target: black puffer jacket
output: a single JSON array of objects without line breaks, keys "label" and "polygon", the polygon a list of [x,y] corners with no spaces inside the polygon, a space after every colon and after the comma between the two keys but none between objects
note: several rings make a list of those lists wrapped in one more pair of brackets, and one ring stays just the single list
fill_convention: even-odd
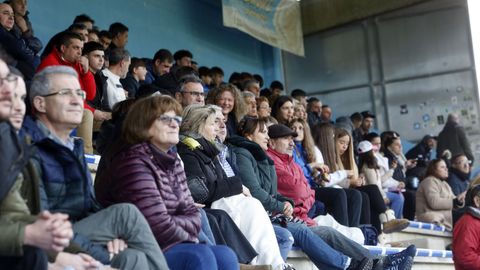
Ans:
[{"label": "black puffer jacket", "polygon": [[183,161],[187,178],[194,177],[204,178],[207,187],[209,191],[209,195],[207,199],[204,203],[208,206],[213,202],[221,198],[236,195],[242,193],[242,181],[239,176],[227,177],[220,164],[218,158],[219,151],[214,144],[204,138],[196,139],[189,137],[185,137],[177,146],[178,153]]}]

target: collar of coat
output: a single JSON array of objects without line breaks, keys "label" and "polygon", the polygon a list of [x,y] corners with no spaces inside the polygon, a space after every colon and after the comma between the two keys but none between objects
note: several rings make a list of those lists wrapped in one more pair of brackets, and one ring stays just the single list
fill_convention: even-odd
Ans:
[{"label": "collar of coat", "polygon": [[277,152],[277,151],[270,148],[266,151],[277,157],[284,163],[289,163],[293,161],[293,156],[287,155],[289,154],[284,154]]},{"label": "collar of coat", "polygon": [[189,136],[182,136],[181,142],[190,150],[193,151],[198,151],[202,152],[209,157],[213,159],[214,158],[220,153],[220,151],[216,146],[214,142],[209,141],[203,137],[198,138],[194,138]]},{"label": "collar of coat", "polygon": [[232,135],[228,140],[228,142],[235,146],[248,150],[257,161],[270,160],[266,153],[260,146],[260,145],[241,136],[236,135]]},{"label": "collar of coat", "polygon": [[477,207],[468,206],[467,208],[467,212],[473,216],[474,217],[478,219],[480,219],[480,209],[476,208]]}]

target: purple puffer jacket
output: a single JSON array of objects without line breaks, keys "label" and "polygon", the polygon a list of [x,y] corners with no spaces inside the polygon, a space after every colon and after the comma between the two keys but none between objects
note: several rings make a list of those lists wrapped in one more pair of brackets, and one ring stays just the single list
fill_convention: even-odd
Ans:
[{"label": "purple puffer jacket", "polygon": [[199,212],[190,194],[186,181],[186,177],[179,158],[176,153],[163,153],[150,143],[141,143],[132,146],[119,153],[113,160],[106,172],[96,179],[95,188],[97,198],[102,205],[106,206],[118,203],[131,203],[137,206],[146,218],[158,243],[163,251],[181,242],[197,242],[197,237],[201,225]]}]

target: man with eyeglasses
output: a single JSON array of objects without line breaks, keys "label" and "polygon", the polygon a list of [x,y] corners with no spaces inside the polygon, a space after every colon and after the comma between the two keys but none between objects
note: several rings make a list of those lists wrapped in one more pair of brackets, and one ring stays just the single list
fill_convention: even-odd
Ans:
[{"label": "man with eyeglasses", "polygon": [[180,82],[180,91],[174,94],[177,101],[181,104],[183,108],[185,108],[190,105],[194,104],[205,105],[204,91],[201,79],[196,76],[192,75],[183,76]]},{"label": "man with eyeglasses", "polygon": [[457,196],[465,192],[470,184],[470,175],[471,163],[465,154],[459,154],[451,158],[451,165],[449,169],[449,173],[447,181],[452,189],[453,193]]},{"label": "man with eyeglasses", "polygon": [[18,77],[10,73],[8,68],[4,61],[0,59],[0,148],[2,152],[0,156],[0,174],[2,178],[0,182],[0,225],[2,229],[0,233],[0,267],[7,269],[47,269],[48,264],[46,251],[60,252],[68,245],[73,234],[67,214],[54,214],[44,211],[38,215],[31,215],[20,193],[23,183],[23,175],[21,171],[25,165],[25,152],[17,137],[16,132],[8,121],[10,116],[13,104],[13,90],[18,82]]},{"label": "man with eyeglasses", "polygon": [[69,67],[61,66],[46,67],[34,77],[30,90],[30,101],[32,105],[35,119],[28,117],[24,122],[23,131],[31,136],[33,144],[38,148],[38,162],[41,169],[41,183],[40,196],[42,200],[41,205],[53,212],[61,212],[69,215],[75,233],[92,242],[103,246],[100,251],[95,252],[83,241],[77,237],[73,240],[88,251],[91,256],[100,261],[122,269],[168,269],[166,262],[146,220],[136,207],[129,204],[118,204],[102,209],[95,199],[93,192],[92,179],[84,157],[83,144],[81,139],[70,136],[71,132],[82,120],[85,92],[80,87],[75,70]]}]

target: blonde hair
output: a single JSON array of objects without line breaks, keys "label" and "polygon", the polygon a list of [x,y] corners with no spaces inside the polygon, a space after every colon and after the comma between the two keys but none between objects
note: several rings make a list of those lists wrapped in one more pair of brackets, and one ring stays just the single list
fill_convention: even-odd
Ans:
[{"label": "blonde hair", "polygon": [[321,152],[324,158],[324,162],[329,168],[333,172],[339,170],[337,163],[336,157],[337,159],[336,145],[334,137],[335,135],[335,130],[333,125],[329,123],[322,123],[314,126],[313,129],[313,134],[314,142]]},{"label": "blonde hair", "polygon": [[218,106],[207,105],[193,104],[186,107],[182,115],[182,123],[180,127],[180,133],[186,135],[196,138],[203,136],[200,133],[209,117],[216,114]]},{"label": "blonde hair", "polygon": [[354,179],[358,178],[359,174],[357,165],[356,165],[353,148],[353,140],[351,134],[346,130],[342,128],[335,128],[335,146],[337,141],[337,140],[345,136],[349,136],[349,145],[346,151],[341,155],[339,154],[339,150],[340,149],[336,148],[336,160],[338,168],[344,170],[352,170],[353,172],[353,177]]}]

